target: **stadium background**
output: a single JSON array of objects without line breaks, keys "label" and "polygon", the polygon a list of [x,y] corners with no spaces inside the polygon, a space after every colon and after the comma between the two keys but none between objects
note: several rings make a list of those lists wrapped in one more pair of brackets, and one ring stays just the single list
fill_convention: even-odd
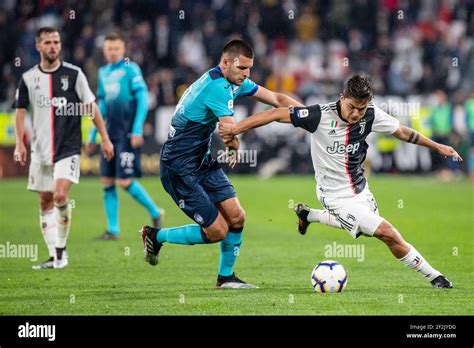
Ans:
[{"label": "stadium background", "polygon": [[[159,168],[159,150],[167,135],[170,117],[179,98],[186,88],[205,71],[218,63],[221,49],[228,40],[239,37],[249,40],[255,51],[255,62],[250,78],[269,89],[299,96],[307,105],[335,100],[346,78],[355,72],[365,72],[373,76],[376,90],[376,103],[423,134],[453,145],[467,160],[474,133],[474,1],[405,1],[399,0],[359,1],[225,1],[221,0],[195,1],[66,1],[44,0],[40,1],[6,0],[0,6],[0,160],[0,177],[24,175],[26,169],[13,166],[11,155],[14,144],[12,104],[16,86],[22,73],[40,60],[34,46],[34,32],[39,26],[52,25],[61,29],[64,60],[80,66],[88,78],[92,89],[96,91],[98,67],[104,64],[101,48],[104,36],[111,31],[121,31],[127,39],[127,57],[140,65],[149,88],[150,104],[145,129],[146,144],[142,160],[144,173],[157,175]],[[239,173],[257,173],[266,177],[279,173],[311,173],[312,167],[309,158],[309,137],[303,131],[276,124],[243,135],[243,148],[256,150],[258,166],[240,165],[235,171]],[[389,138],[374,135],[369,139],[370,147],[368,156],[372,170],[387,172],[436,172],[447,180],[469,172],[469,160],[462,164],[438,158],[426,150]],[[240,98],[236,106],[236,118],[239,119],[263,110],[264,106],[248,98]],[[98,174],[98,155],[90,157],[83,155],[82,174]],[[91,124],[90,120],[83,119],[83,133],[87,134]],[[215,147],[222,147],[219,138],[214,138]]]},{"label": "stadium background", "polygon": [[[447,139],[466,159],[464,164],[448,162],[461,175],[453,176],[453,168],[440,173],[444,179],[460,178],[446,183],[435,176],[429,153],[411,144],[403,144],[384,138],[371,138],[371,165],[374,171],[418,173],[414,175],[373,175],[368,181],[382,213],[433,265],[443,271],[454,284],[452,291],[436,291],[418,274],[403,267],[376,238],[351,239],[345,232],[319,224],[312,225],[304,237],[297,233],[291,203],[302,201],[319,208],[314,189],[307,134],[288,125],[270,125],[244,135],[243,145],[258,152],[258,166],[239,165],[229,176],[247,213],[244,246],[239,257],[237,275],[262,287],[257,292],[214,291],[219,246],[190,247],[167,245],[162,254],[160,266],[153,268],[143,262],[143,245],[136,231],[149,220],[148,214],[125,193],[119,189],[122,238],[112,243],[94,240],[106,226],[99,178],[83,174],[98,172],[98,157],[82,156],[82,181],[70,191],[74,210],[68,246],[70,265],[62,272],[39,272],[31,270],[33,259],[0,255],[0,315],[200,315],[204,314],[225,315],[443,315],[472,315],[474,311],[473,268],[474,185],[465,178],[469,145],[473,131],[473,1],[268,1],[23,1],[1,0],[0,14],[0,252],[6,244],[38,246],[38,262],[48,257],[37,222],[38,197],[26,190],[26,169],[11,163],[14,144],[12,106],[16,86],[22,72],[40,60],[34,48],[34,30],[43,25],[57,25],[62,31],[63,59],[82,67],[95,90],[98,68],[103,62],[101,47],[104,36],[119,27],[128,39],[127,57],[141,65],[149,88],[151,105],[145,128],[146,142],[143,166],[146,173],[157,176],[159,150],[177,100],[188,84],[216,63],[225,41],[240,35],[252,43],[256,56],[251,78],[268,88],[297,95],[309,104],[335,99],[346,77],[361,70],[374,76],[377,92],[376,103],[402,111],[397,117],[427,134]],[[334,258],[343,263],[350,277],[348,288],[336,296],[319,296],[311,288],[309,275],[319,261]],[[166,211],[165,226],[178,226],[190,222],[167,194],[156,176],[150,176],[139,180]],[[365,248],[363,262],[349,255],[329,255],[325,249],[334,245]],[[264,108],[245,97],[236,105],[236,118],[244,117]],[[275,173],[288,173],[263,180],[256,175],[233,175],[237,171],[270,176]],[[415,105],[412,115],[403,105]],[[84,134],[90,125],[84,117]],[[372,332],[361,330],[361,339]],[[353,335],[338,338],[353,341]],[[438,105],[446,96],[447,103]]]}]

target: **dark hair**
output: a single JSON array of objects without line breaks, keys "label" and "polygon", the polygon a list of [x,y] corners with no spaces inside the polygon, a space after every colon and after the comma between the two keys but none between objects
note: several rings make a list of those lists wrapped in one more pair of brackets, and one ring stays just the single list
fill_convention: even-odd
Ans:
[{"label": "dark hair", "polygon": [[360,101],[364,101],[371,100],[373,96],[373,85],[371,77],[367,75],[355,75],[346,81],[343,89],[343,93],[342,93],[345,98],[351,98]]},{"label": "dark hair", "polygon": [[111,41],[118,40],[124,41],[124,39],[122,35],[120,33],[116,32],[112,32],[107,35],[104,40],[106,41],[111,40]]},{"label": "dark hair", "polygon": [[222,51],[222,55],[226,53],[234,57],[241,55],[242,55],[248,58],[252,58],[254,57],[254,53],[252,49],[249,44],[242,40],[237,39],[231,41],[226,44]]},{"label": "dark hair", "polygon": [[57,32],[59,35],[59,30],[53,27],[42,27],[38,29],[35,34],[35,39],[37,42],[40,41],[42,33],[53,33]]}]

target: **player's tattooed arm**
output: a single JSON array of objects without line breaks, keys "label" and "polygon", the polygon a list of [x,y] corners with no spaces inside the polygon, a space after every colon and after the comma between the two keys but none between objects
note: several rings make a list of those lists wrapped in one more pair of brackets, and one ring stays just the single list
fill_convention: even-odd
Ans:
[{"label": "player's tattooed arm", "polygon": [[219,132],[221,137],[230,136],[234,136],[245,132],[251,129],[259,127],[275,121],[285,123],[290,123],[290,108],[286,107],[272,109],[256,114],[245,119],[236,124],[224,123],[220,122],[219,127]]},{"label": "player's tattooed arm", "polygon": [[462,161],[461,156],[450,146],[449,146],[435,142],[416,131],[408,127],[404,126],[400,126],[392,135],[403,141],[426,147],[431,149],[447,157],[452,157],[456,161]]}]

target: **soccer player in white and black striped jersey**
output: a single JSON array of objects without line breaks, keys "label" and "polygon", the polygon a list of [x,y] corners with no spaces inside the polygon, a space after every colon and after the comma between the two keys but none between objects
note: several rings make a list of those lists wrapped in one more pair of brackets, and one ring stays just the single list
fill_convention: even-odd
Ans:
[{"label": "soccer player in white and black striped jersey", "polygon": [[400,140],[427,147],[443,155],[452,157],[456,160],[463,161],[452,147],[434,142],[412,129],[401,125],[397,119],[389,115],[372,103],[373,90],[370,78],[366,76],[355,75],[347,81],[338,101],[322,105],[318,104],[306,107],[277,108],[254,115],[234,125],[226,124],[219,124],[220,136],[230,138],[248,130],[274,121],[290,123],[311,133],[311,154],[317,182],[317,195],[324,209],[320,210],[310,208],[302,203],[297,204],[295,211],[298,217],[298,229],[301,234],[305,234],[309,223],[317,222],[345,230],[355,239],[361,235],[374,236],[386,244],[394,256],[404,264],[424,275],[435,288],[452,288],[452,283],[428,263],[414,247],[406,242],[395,228],[385,219],[379,216],[378,208],[364,175],[364,162],[368,146],[365,140],[369,133],[376,132],[391,134]]},{"label": "soccer player in white and black striped jersey", "polygon": [[40,224],[50,257],[47,261],[33,267],[34,269],[53,268],[65,268],[68,263],[66,244],[71,224],[71,207],[69,203],[69,192],[72,182],[78,184],[80,173],[81,131],[81,117],[87,115],[91,117],[102,138],[102,150],[104,157],[110,160],[113,156],[113,146],[108,137],[101,114],[95,102],[95,96],[91,91],[84,73],[78,67],[60,60],[61,46],[60,34],[57,29],[50,27],[42,27],[36,33],[36,46],[41,58],[40,63],[23,73],[16,94],[15,108],[16,106],[15,123],[16,146],[14,152],[14,161],[22,165],[26,165],[27,151],[24,142],[24,121],[27,109],[31,111],[32,124],[31,161],[29,168],[28,190],[39,192],[40,208]]}]

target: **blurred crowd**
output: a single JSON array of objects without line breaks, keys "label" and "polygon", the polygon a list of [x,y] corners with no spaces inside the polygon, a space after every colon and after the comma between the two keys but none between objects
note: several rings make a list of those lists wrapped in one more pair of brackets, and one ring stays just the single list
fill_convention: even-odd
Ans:
[{"label": "blurred crowd", "polygon": [[[63,59],[81,67],[88,77],[91,85],[95,89],[98,67],[104,63],[101,48],[104,36],[112,31],[120,31],[127,40],[127,56],[141,66],[151,94],[150,116],[160,106],[174,105],[186,88],[205,71],[218,63],[221,49],[230,39],[239,37],[249,41],[256,52],[251,77],[255,82],[273,90],[295,95],[305,101],[316,96],[337,96],[345,79],[355,72],[364,72],[373,76],[377,94],[406,97],[412,95],[436,95],[438,90],[443,90],[447,100],[443,102],[453,105],[465,105],[466,121],[464,134],[458,136],[467,141],[472,140],[472,93],[474,86],[474,0],[318,0],[261,0],[257,1],[235,0],[104,0],[100,1],[84,0],[3,0],[0,6],[0,103],[6,108],[11,105],[16,84],[22,72],[38,62],[38,56],[34,46],[34,32],[39,26],[49,25],[61,28],[63,47]],[[453,113],[437,110],[432,120],[449,114],[451,126]],[[254,106],[251,101],[243,100],[244,105],[251,111]],[[148,127],[154,127],[154,117],[150,117]],[[446,126],[441,133],[446,137]]]}]

